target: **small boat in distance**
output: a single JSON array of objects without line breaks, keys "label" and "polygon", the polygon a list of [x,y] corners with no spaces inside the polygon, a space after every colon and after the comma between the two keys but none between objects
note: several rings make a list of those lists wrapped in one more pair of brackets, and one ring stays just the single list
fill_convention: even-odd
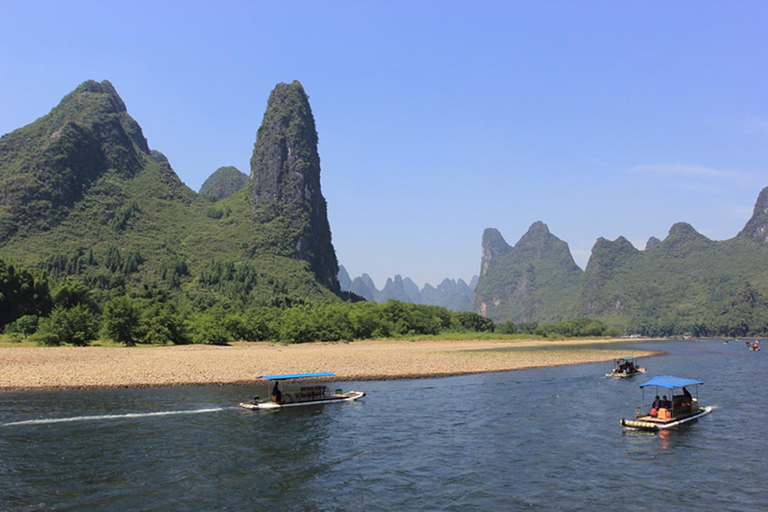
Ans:
[{"label": "small boat in distance", "polygon": [[[712,406],[700,407],[698,399],[698,386],[704,383],[700,381],[669,376],[657,376],[640,386],[643,392],[641,405],[636,408],[636,419],[621,419],[621,425],[625,427],[654,431],[670,429],[687,422],[693,421],[712,412]],[[655,399],[650,403],[646,402],[645,395],[645,388],[653,387],[655,391]],[[693,396],[687,389],[689,387],[695,387]],[[659,398],[660,394],[664,398]]]},{"label": "small boat in distance", "polygon": [[240,403],[239,406],[247,409],[256,410],[278,409],[286,407],[291,407],[353,401],[365,396],[365,392],[351,391],[343,393],[341,389],[336,389],[332,394],[328,386],[309,382],[306,380],[336,376],[331,372],[259,376],[270,397],[261,400],[257,394],[250,402]]},{"label": "small boat in distance", "polygon": [[624,378],[631,377],[640,373],[645,373],[646,369],[638,366],[635,357],[622,357],[624,358],[619,358],[614,361],[614,367],[611,373],[606,374],[607,377],[611,377]]}]

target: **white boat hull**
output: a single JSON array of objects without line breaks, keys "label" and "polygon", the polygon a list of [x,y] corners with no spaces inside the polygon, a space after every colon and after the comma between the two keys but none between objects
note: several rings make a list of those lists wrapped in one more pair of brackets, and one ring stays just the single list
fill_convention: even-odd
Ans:
[{"label": "white boat hull", "polygon": [[255,410],[272,410],[290,407],[317,405],[332,403],[337,403],[354,401],[365,396],[365,392],[350,391],[341,395],[333,395],[326,398],[315,400],[281,404],[271,401],[259,403],[240,403],[239,406],[246,409]]},{"label": "white boat hull", "polygon": [[700,409],[699,413],[674,421],[661,423],[639,420],[631,420],[621,419],[621,425],[628,428],[633,428],[645,430],[667,430],[689,422],[694,421],[712,412],[712,406],[708,406]]},{"label": "white boat hull", "polygon": [[606,377],[625,378],[631,377],[641,373],[645,373],[647,369],[643,368],[638,368],[637,371],[629,373],[615,372],[611,372],[613,373],[606,374]]}]

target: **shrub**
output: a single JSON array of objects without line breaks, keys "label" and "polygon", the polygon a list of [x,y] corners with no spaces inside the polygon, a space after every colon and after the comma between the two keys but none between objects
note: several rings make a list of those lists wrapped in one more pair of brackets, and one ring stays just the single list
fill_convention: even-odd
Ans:
[{"label": "shrub", "polygon": [[188,323],[192,341],[196,343],[213,344],[225,344],[233,339],[231,335],[224,326],[224,320],[225,316],[223,310],[217,306],[202,313],[195,315]]},{"label": "shrub", "polygon": [[112,340],[132,347],[141,338],[140,320],[139,312],[131,298],[127,297],[118,297],[110,301],[107,305],[104,311],[104,322],[106,335]]},{"label": "shrub", "polygon": [[37,331],[39,323],[39,317],[36,315],[24,315],[19,318],[14,322],[13,322],[6,327],[6,332],[10,334],[20,334],[26,337],[32,335]]},{"label": "shrub", "polygon": [[58,307],[54,309],[49,318],[42,321],[33,339],[45,345],[59,345],[67,343],[77,346],[86,346],[98,337],[98,320],[89,309],[81,304],[69,309]]}]

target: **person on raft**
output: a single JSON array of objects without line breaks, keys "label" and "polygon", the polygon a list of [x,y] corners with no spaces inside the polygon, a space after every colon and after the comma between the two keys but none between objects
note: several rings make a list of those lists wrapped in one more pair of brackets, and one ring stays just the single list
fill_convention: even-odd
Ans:
[{"label": "person on raft", "polygon": [[272,389],[271,395],[272,401],[277,403],[281,403],[282,397],[282,393],[278,386],[278,381],[275,381],[275,383]]}]

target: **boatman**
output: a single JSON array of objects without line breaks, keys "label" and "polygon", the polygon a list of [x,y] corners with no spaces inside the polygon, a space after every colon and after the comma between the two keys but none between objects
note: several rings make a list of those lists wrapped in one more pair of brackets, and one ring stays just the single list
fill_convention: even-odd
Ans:
[{"label": "boatman", "polygon": [[684,412],[689,413],[691,412],[692,404],[692,396],[690,392],[685,388],[687,387],[683,387],[682,390],[684,397],[683,403],[681,404],[683,408]]},{"label": "boatman", "polygon": [[272,397],[272,401],[277,403],[281,403],[282,395],[282,393],[278,386],[278,380],[277,382],[276,380],[271,393]]}]

